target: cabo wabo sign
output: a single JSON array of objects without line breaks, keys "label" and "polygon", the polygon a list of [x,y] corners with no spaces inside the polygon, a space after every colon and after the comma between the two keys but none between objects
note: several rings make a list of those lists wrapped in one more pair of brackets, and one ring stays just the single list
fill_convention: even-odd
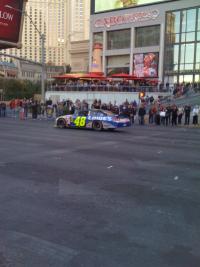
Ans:
[{"label": "cabo wabo sign", "polygon": [[20,32],[21,27],[21,23],[23,8],[23,0],[0,0],[0,48],[9,47],[18,47],[19,45],[21,34],[21,30]]},{"label": "cabo wabo sign", "polygon": [[148,11],[138,12],[127,14],[116,16],[105,17],[100,19],[97,19],[95,22],[95,28],[104,27],[110,28],[108,27],[119,25],[145,21],[154,20],[159,16],[159,10],[155,9],[154,10]]}]

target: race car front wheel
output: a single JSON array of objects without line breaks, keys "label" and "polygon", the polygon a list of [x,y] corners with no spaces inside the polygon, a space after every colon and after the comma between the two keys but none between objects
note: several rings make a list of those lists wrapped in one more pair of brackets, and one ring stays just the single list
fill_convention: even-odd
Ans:
[{"label": "race car front wheel", "polygon": [[94,121],[92,125],[92,128],[97,131],[101,131],[103,128],[102,122],[100,121]]},{"label": "race car front wheel", "polygon": [[64,119],[59,119],[57,122],[57,126],[62,129],[66,127],[66,123]]}]

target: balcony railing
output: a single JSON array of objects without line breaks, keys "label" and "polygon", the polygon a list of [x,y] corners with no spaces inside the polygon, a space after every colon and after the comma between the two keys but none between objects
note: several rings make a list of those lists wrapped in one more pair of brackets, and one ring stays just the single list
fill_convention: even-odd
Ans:
[{"label": "balcony railing", "polygon": [[[58,85],[54,86],[49,86],[47,89],[47,91],[55,91],[68,92],[73,91],[78,92],[76,91],[83,92],[107,92],[159,92],[159,87],[157,86],[141,86],[137,87],[124,85],[115,86],[117,85],[86,85],[88,86],[80,85]],[[162,92],[168,92],[164,89],[162,89]]]}]

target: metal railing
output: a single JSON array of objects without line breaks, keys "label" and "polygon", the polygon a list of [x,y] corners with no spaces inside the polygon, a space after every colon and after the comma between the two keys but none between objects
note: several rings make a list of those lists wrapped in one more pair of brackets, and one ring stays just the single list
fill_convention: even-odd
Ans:
[{"label": "metal railing", "polygon": [[[135,87],[137,86],[118,85],[119,86],[111,85],[87,85],[87,86],[76,84],[78,85],[62,85],[52,86],[47,88],[47,91],[62,91],[67,92],[71,91],[88,92],[88,91],[95,92],[101,91],[108,92],[159,92],[159,90],[158,86],[143,86]],[[162,92],[167,92],[167,90],[163,89]]]}]

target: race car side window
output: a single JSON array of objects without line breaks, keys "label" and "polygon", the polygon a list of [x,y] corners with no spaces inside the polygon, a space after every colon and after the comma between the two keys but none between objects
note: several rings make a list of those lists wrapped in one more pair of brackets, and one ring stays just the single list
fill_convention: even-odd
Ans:
[{"label": "race car side window", "polygon": [[97,116],[97,112],[93,111],[89,111],[89,114],[87,115],[93,116]]}]

